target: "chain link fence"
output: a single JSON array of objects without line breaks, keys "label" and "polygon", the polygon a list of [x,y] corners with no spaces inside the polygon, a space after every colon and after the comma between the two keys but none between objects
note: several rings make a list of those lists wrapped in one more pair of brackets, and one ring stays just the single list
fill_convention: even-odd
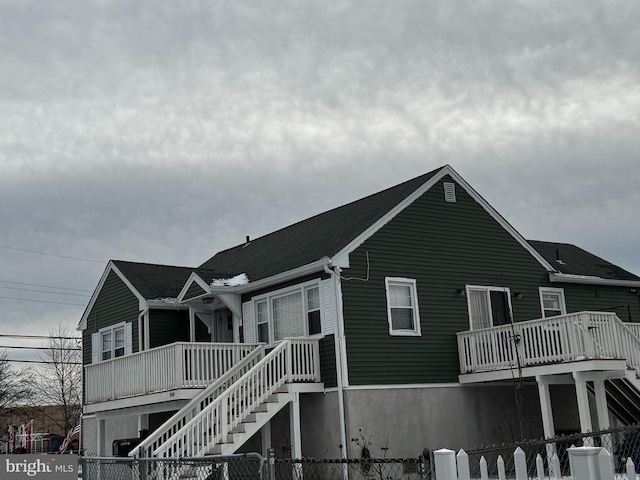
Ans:
[{"label": "chain link fence", "polygon": [[502,457],[507,475],[514,475],[514,452],[518,447],[524,451],[527,461],[527,469],[530,478],[535,478],[537,455],[541,455],[546,472],[549,468],[548,464],[554,454],[557,455],[562,477],[570,477],[570,466],[568,449],[572,447],[587,446],[603,447],[612,455],[615,474],[614,478],[619,479],[626,478],[625,467],[627,459],[631,458],[636,467],[636,471],[640,471],[640,424],[626,427],[615,428],[586,434],[563,435],[550,439],[530,440],[504,445],[473,449],[467,450],[472,478],[480,478],[480,464],[481,458],[485,458],[490,476],[497,477],[497,471],[498,457]]},{"label": "chain link fence", "polygon": [[264,478],[266,460],[260,454],[244,454],[221,457],[169,459],[158,459],[115,457],[87,457],[81,458],[81,472],[80,479],[89,480],[259,480]]},{"label": "chain link fence", "polygon": [[[407,480],[430,480],[437,475],[431,471],[432,456],[427,454],[426,458],[386,459],[373,458],[357,459],[298,459],[276,458],[272,455],[267,459],[256,453],[230,456],[183,459],[166,459],[81,457],[81,480],[88,480]],[[485,458],[490,478],[498,478],[498,457],[502,458],[507,476],[514,478],[514,452],[518,447],[525,452],[530,479],[536,478],[536,456],[540,455],[548,473],[548,461],[554,453],[558,456],[562,477],[568,478],[570,474],[568,449],[572,446],[592,445],[604,447],[612,454],[616,479],[626,479],[625,464],[630,457],[640,472],[640,425],[636,425],[591,433],[560,436],[550,440],[531,440],[505,445],[465,450],[469,457],[471,478],[480,479],[480,459]]]}]

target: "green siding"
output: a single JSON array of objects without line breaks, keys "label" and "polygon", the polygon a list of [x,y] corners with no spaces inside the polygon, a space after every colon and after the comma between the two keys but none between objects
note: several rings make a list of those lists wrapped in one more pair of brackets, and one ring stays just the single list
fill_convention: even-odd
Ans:
[{"label": "green siding", "polygon": [[188,342],[190,338],[189,317],[188,310],[170,310],[150,310],[150,316],[149,320],[150,328],[150,348],[153,348],[177,342]]},{"label": "green siding", "polygon": [[320,364],[321,380],[324,384],[326,388],[332,388],[337,386],[337,377],[335,355],[335,339],[334,335],[329,335],[319,341],[320,357]]},{"label": "green siding", "polygon": [[[350,385],[456,382],[459,371],[456,332],[469,330],[467,298],[457,293],[467,285],[504,286],[522,294],[522,299],[512,298],[514,322],[542,317],[538,287],[543,286],[562,287],[557,284],[550,284],[547,271],[477,203],[460,186],[456,185],[457,203],[445,203],[443,186],[441,181],[404,210],[350,255],[351,268],[343,271],[344,278],[365,278],[367,274],[366,252],[370,261],[368,281],[343,280],[342,285]],[[421,337],[389,336],[386,303],[385,279],[388,275],[416,279],[421,328]],[[574,285],[563,285],[569,312],[630,302],[618,296],[630,289],[595,289],[602,295],[596,299],[592,289]],[[623,310],[617,312],[622,319],[627,312]]]},{"label": "green siding", "polygon": [[139,303],[137,298],[114,272],[110,272],[87,318],[87,326],[82,335],[83,339],[83,364],[91,363],[92,350],[91,345],[91,335],[102,328],[122,322],[132,322],[132,332],[133,340],[132,347],[134,352],[138,351],[138,327]]},{"label": "green siding", "polygon": [[621,320],[626,322],[631,321],[635,323],[640,323],[640,297],[636,294],[631,292],[631,288],[627,287],[619,287],[576,284],[554,283],[549,286],[564,289],[566,307],[568,312],[585,311],[607,311],[616,313]]},{"label": "green siding", "polygon": [[203,288],[194,281],[190,286],[185,295],[184,298],[186,300],[196,297],[197,297],[206,293],[207,293]]}]

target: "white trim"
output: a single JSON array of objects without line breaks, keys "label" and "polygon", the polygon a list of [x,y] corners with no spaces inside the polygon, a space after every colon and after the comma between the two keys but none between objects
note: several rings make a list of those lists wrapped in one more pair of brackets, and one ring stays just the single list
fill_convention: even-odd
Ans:
[{"label": "white trim", "polygon": [[113,271],[137,298],[139,303],[139,310],[143,310],[146,306],[146,300],[133,286],[129,281],[116,266],[113,261],[109,261],[97,286],[92,295],[90,300],[76,329],[77,330],[82,330],[86,329],[89,315],[92,310],[99,295],[109,275],[109,273]]},{"label": "white trim", "polygon": [[[98,356],[98,362],[110,360],[116,358],[115,353],[116,336],[115,333],[119,330],[123,329],[124,339],[124,352],[122,356],[130,355],[132,352],[132,326],[130,322],[123,321],[116,324],[103,327],[92,335],[92,342],[94,341],[94,337],[98,342],[98,346],[97,350]],[[103,359],[104,352],[102,342],[102,336],[107,333],[111,334],[111,356],[107,359]],[[95,353],[94,347],[92,344],[92,357]]]},{"label": "white trim", "polygon": [[640,281],[604,279],[599,277],[591,276],[574,275],[570,274],[558,273],[549,272],[549,278],[550,282],[555,283],[561,282],[565,283],[588,284],[610,286],[633,287],[637,288],[640,287]]},{"label": "white trim", "polygon": [[[275,332],[272,308],[272,300],[294,294],[299,293],[301,298],[303,314],[302,320],[303,324],[303,338],[323,338],[325,334],[324,329],[324,314],[322,302],[322,287],[320,279],[316,279],[276,290],[257,296],[252,297],[250,301],[253,307],[254,318],[252,320],[254,324],[256,339],[259,339],[259,334],[256,304],[264,302],[267,302],[268,330],[269,340],[266,346],[273,346],[279,344],[282,340],[276,340],[274,336]],[[319,334],[309,335],[306,293],[309,288],[317,288],[320,296],[320,321],[321,331]]]},{"label": "white trim", "polygon": [[490,291],[496,291],[504,293],[507,296],[510,318],[510,323],[513,322],[513,309],[511,301],[511,293],[509,287],[497,286],[469,285],[465,285],[465,290],[467,301],[467,307],[469,322],[469,326],[470,330],[473,330],[471,309],[471,304],[469,300],[470,296],[470,290],[482,291],[486,291],[489,296],[488,301],[489,312],[491,324],[490,327],[494,327],[493,316],[493,312],[491,308],[490,295]]},{"label": "white trim", "polygon": [[203,294],[187,299],[191,300],[199,298],[210,293],[210,287],[196,272],[192,272],[185,283],[180,292],[177,298],[178,302],[184,302],[184,297],[194,282],[204,290]]},{"label": "white trim", "polygon": [[332,261],[327,257],[323,257],[322,259],[306,265],[284,272],[252,282],[242,285],[231,287],[210,287],[211,294],[224,293],[234,293],[241,294],[268,287],[275,284],[284,283],[316,272],[323,271],[324,267],[330,265]]},{"label": "white trim", "polygon": [[435,185],[444,177],[448,175],[461,187],[524,248],[549,272],[558,271],[541,256],[506,220],[455,171],[450,165],[446,165],[438,172],[375,223],[368,228],[361,234],[332,257],[333,264],[345,268],[349,267],[349,254],[351,253],[403,210]]},{"label": "white trim", "polygon": [[564,288],[546,287],[539,287],[539,297],[541,309],[541,318],[546,318],[545,314],[545,310],[543,298],[543,294],[545,293],[558,295],[559,299],[560,313],[559,315],[566,315],[566,306],[564,292]]},{"label": "white trim", "polygon": [[[420,316],[417,295],[417,289],[416,280],[414,279],[399,277],[385,277],[385,286],[387,310],[387,316],[389,327],[389,335],[394,336],[421,336]],[[390,294],[389,289],[390,285],[408,286],[410,290],[410,296],[412,304],[410,308],[413,313],[413,321],[414,325],[413,329],[393,329],[392,312],[392,308],[400,308],[397,306],[392,306],[390,300]]]}]

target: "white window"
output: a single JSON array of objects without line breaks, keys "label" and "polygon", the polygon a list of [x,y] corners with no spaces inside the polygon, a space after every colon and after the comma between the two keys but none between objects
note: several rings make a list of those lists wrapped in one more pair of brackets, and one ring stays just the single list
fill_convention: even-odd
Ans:
[{"label": "white window", "polygon": [[322,321],[320,303],[320,289],[317,283],[295,287],[297,288],[278,291],[254,300],[254,309],[256,320],[258,341],[270,344],[277,342],[289,337],[298,337],[318,335],[322,334]]},{"label": "white window", "polygon": [[412,279],[389,277],[385,279],[389,328],[390,335],[421,335],[419,314],[416,290],[416,281]]},{"label": "white window", "polygon": [[510,295],[508,287],[467,286],[468,310],[469,310],[470,326],[472,330],[493,327],[511,323],[512,320],[511,311]]},{"label": "white window", "polygon": [[559,288],[541,287],[539,289],[540,294],[541,308],[543,318],[561,315],[566,315],[566,308],[563,289]]},{"label": "white window", "polygon": [[92,362],[94,363],[111,359],[127,355],[132,353],[132,323],[123,322],[102,329],[92,335]]}]

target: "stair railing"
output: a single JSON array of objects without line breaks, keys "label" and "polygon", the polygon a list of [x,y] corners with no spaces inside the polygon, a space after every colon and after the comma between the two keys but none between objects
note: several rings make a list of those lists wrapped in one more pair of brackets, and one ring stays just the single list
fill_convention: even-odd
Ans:
[{"label": "stair railing", "polygon": [[128,456],[136,456],[149,457],[156,449],[170,438],[203,409],[213,401],[227,388],[234,383],[259,362],[265,355],[264,345],[260,345],[249,353],[225,373],[201,392],[156,430],[147,437],[135,448],[130,452]]},{"label": "stair railing", "polygon": [[290,382],[320,382],[319,363],[319,346],[317,340],[289,338],[283,341],[240,378],[192,418],[170,438],[152,452],[153,457],[195,457],[204,455],[219,443],[227,443],[231,431],[256,412],[259,406],[266,401],[284,385]]}]

